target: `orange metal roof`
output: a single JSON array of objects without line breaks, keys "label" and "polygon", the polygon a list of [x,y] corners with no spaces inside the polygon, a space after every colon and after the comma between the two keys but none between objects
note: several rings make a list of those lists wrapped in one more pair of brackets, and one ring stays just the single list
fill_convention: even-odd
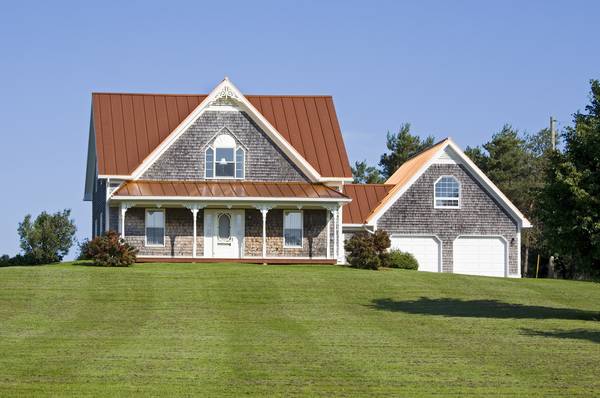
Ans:
[{"label": "orange metal roof", "polygon": [[317,184],[294,182],[285,183],[267,182],[227,181],[145,181],[137,180],[127,182],[115,192],[114,196],[145,197],[187,197],[210,198],[218,197],[239,198],[288,198],[309,199],[335,199],[346,200],[347,196],[333,189],[322,184]]},{"label": "orange metal roof", "polygon": [[352,199],[353,201],[343,207],[343,223],[350,224],[364,224],[374,208],[375,208],[394,186],[383,184],[344,184],[344,193]]},{"label": "orange metal roof", "polygon": [[[127,94],[115,93],[92,93],[92,102],[97,155],[98,175],[130,175],[159,144],[208,96],[206,95]],[[245,96],[252,104],[301,155],[324,177],[351,177],[351,171],[339,124],[331,96],[273,96],[249,95]]]}]

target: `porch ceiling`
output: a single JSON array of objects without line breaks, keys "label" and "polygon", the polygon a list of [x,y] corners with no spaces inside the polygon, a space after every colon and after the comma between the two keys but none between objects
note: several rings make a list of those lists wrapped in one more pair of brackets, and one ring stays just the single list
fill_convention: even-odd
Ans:
[{"label": "porch ceiling", "polygon": [[166,199],[217,200],[232,199],[236,200],[273,199],[295,200],[350,201],[349,197],[333,189],[322,184],[291,182],[258,182],[236,181],[147,181],[136,180],[127,182],[116,191],[113,196],[114,199]]}]

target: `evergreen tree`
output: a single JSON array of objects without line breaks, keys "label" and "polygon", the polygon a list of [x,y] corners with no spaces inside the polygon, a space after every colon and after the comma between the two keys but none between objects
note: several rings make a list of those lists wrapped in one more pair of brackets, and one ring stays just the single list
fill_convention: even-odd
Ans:
[{"label": "evergreen tree", "polygon": [[356,161],[354,167],[351,168],[354,180],[353,182],[358,184],[362,184],[383,183],[384,180],[380,172],[376,167],[367,165],[366,160],[361,161]]},{"label": "evergreen tree", "polygon": [[434,144],[434,136],[429,136],[423,140],[418,136],[410,134],[410,123],[403,123],[396,134],[387,132],[387,148],[389,152],[382,155],[379,164],[382,174],[385,179],[389,178],[399,167],[411,157]]},{"label": "evergreen tree", "polygon": [[544,236],[552,252],[557,254],[559,261],[564,267],[563,271],[567,276],[582,275],[600,275],[600,82],[592,79],[591,84],[590,104],[586,108],[586,113],[577,112],[574,116],[574,126],[566,128],[563,136],[565,147],[564,152],[554,152],[550,159],[547,176],[548,181],[540,197],[540,217],[543,222]]}]

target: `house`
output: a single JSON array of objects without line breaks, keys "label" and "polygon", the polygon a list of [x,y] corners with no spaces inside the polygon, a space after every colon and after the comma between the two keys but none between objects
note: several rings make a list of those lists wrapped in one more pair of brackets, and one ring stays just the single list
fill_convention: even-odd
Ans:
[{"label": "house", "polygon": [[123,238],[139,250],[138,257],[140,261],[230,261],[282,263],[344,263],[344,239],[357,231],[384,229],[391,234],[393,247],[411,252],[416,256],[422,270],[519,277],[520,230],[529,226],[529,222],[449,138],[408,160],[385,184],[353,185],[351,171],[332,98],[328,96],[277,96],[243,95],[226,77],[209,95],[178,95],[93,93],[84,200],[92,202],[93,237],[110,229],[119,231]]}]

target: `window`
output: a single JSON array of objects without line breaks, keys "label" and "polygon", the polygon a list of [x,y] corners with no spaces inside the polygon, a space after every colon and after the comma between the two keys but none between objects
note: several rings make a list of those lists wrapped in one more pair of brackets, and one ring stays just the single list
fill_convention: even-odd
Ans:
[{"label": "window", "polygon": [[435,193],[434,196],[434,208],[460,208],[460,185],[457,179],[451,176],[441,176],[436,182],[434,186]]},{"label": "window", "polygon": [[205,177],[208,178],[213,178],[214,176],[214,152],[213,148],[209,147],[206,151],[206,158]]},{"label": "window", "polygon": [[292,248],[293,247],[302,247],[303,223],[302,211],[284,211],[284,247]]},{"label": "window", "polygon": [[147,210],[146,213],[145,227],[146,233],[146,246],[164,246],[165,226],[165,215],[164,210]]},{"label": "window", "polygon": [[224,134],[217,136],[212,145],[206,149],[205,166],[205,178],[230,178],[243,179],[245,176],[245,150],[241,147],[237,146],[236,142],[230,135]]},{"label": "window", "polygon": [[226,213],[223,213],[218,216],[218,243],[226,244],[231,242],[231,220],[230,215]]},{"label": "window", "polygon": [[236,151],[236,162],[235,177],[238,178],[243,179],[245,170],[244,169],[244,165],[245,153],[243,148],[238,148]]},{"label": "window", "polygon": [[233,178],[234,176],[235,169],[234,152],[234,148],[216,148],[215,167],[215,177],[224,177]]}]

